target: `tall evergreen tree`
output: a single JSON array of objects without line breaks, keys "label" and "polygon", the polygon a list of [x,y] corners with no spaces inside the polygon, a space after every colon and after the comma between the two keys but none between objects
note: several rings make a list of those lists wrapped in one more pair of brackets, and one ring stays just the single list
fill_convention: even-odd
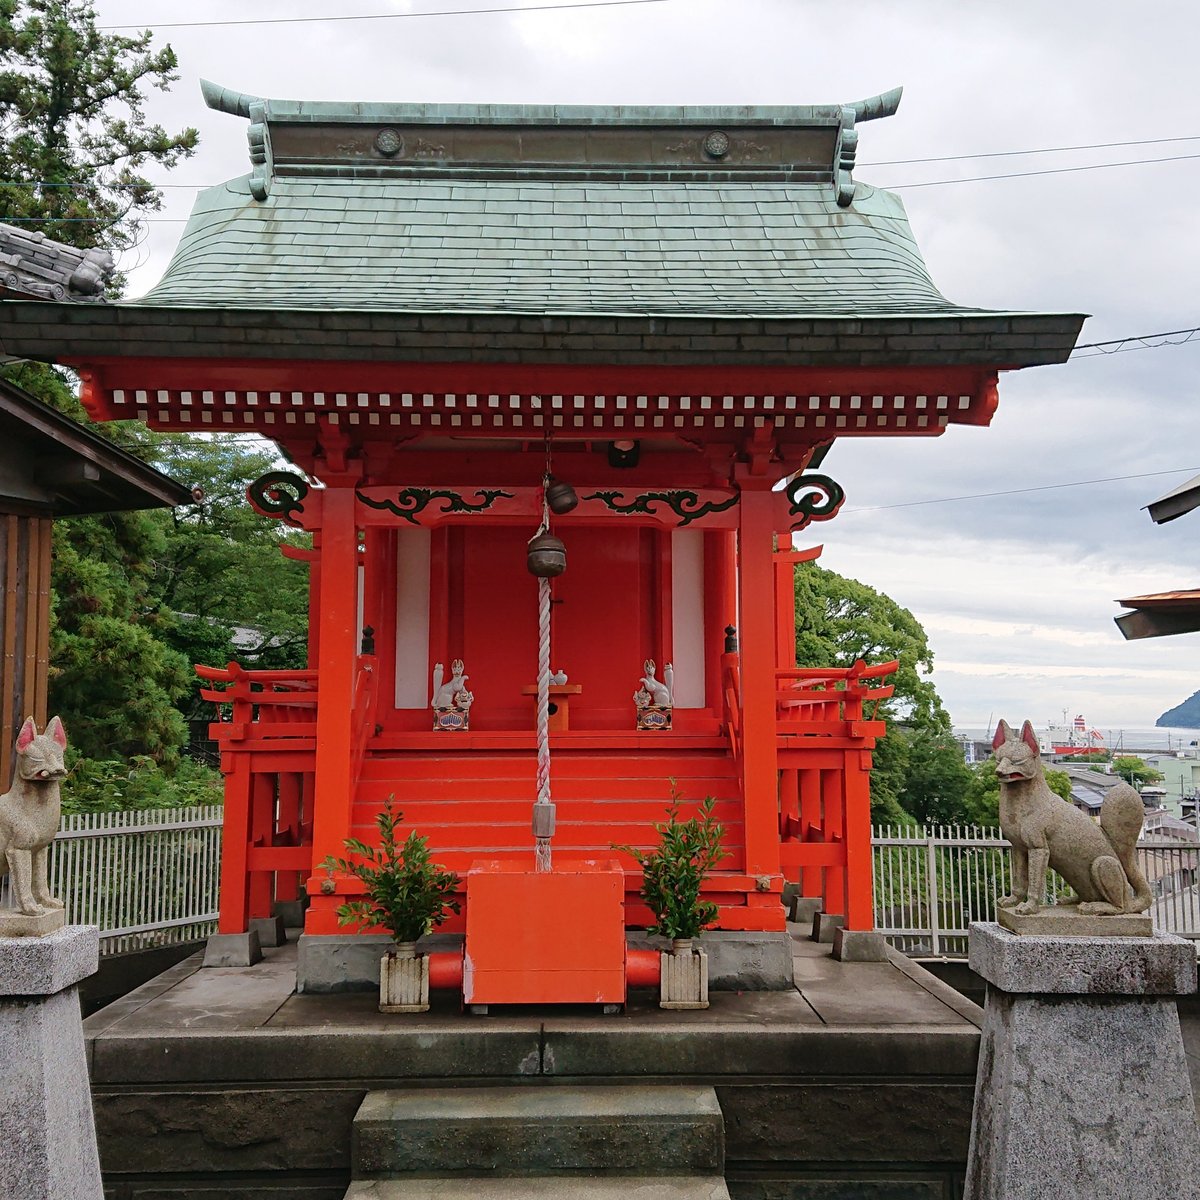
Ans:
[{"label": "tall evergreen tree", "polygon": [[92,0],[0,0],[0,219],[80,248],[105,247],[119,252],[140,238],[140,215],[161,208],[161,192],[142,173],[147,166],[171,167],[194,151],[199,134],[192,127],[172,134],[145,119],[146,90],[166,90],[177,77],[177,58],[170,45],[154,50],[150,30],[130,37],[99,30]]}]

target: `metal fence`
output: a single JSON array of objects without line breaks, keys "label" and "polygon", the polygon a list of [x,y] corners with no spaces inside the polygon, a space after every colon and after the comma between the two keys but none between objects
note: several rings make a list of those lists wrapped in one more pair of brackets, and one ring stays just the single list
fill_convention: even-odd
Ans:
[{"label": "metal fence", "polygon": [[[217,917],[222,807],[209,806],[185,809],[97,813],[64,817],[50,856],[51,893],[66,900],[68,923],[98,925],[104,955],[201,939],[215,931]],[[0,904],[9,904],[7,876],[0,891]]]},{"label": "metal fence", "polygon": [[[102,953],[108,954],[202,939],[215,931],[218,908],[222,807],[189,808],[65,816],[51,853],[51,891],[66,900],[68,921],[100,927]],[[897,948],[912,955],[965,956],[969,922],[995,919],[995,898],[1009,891],[1009,845],[996,828],[975,826],[896,827],[878,826],[873,829],[875,926]],[[1137,854],[1155,896],[1151,912],[1156,929],[1200,941],[1200,844],[1153,835],[1140,841]],[[0,904],[9,904],[6,876],[0,882]],[[1051,875],[1051,895],[1067,890]]]},{"label": "metal fence", "polygon": [[[1009,844],[994,827],[955,826],[922,827],[874,826],[873,843],[876,928],[897,948],[911,955],[966,956],[967,930],[971,920],[995,920],[995,899],[1010,892]],[[1138,842],[1138,857],[1155,897],[1151,910],[1155,929],[1200,940],[1200,844],[1154,835]],[[1048,892],[1052,897],[1068,891],[1067,886],[1052,873]]]}]

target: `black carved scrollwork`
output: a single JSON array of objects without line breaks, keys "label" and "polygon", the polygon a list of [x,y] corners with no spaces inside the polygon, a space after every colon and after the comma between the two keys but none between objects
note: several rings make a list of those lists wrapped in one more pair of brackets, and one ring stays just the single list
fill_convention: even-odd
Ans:
[{"label": "black carved scrollwork", "polygon": [[276,516],[286,523],[299,527],[298,515],[303,512],[304,501],[310,489],[308,482],[298,475],[284,471],[273,471],[262,475],[247,487],[247,497],[260,512]]},{"label": "black carved scrollwork", "polygon": [[802,529],[814,520],[827,520],[835,515],[845,499],[844,489],[833,479],[825,475],[812,473],[799,475],[789,482],[786,489],[789,500],[789,515],[800,517],[791,527],[797,530]]},{"label": "black carved scrollwork", "polygon": [[654,515],[656,503],[664,503],[680,520],[680,528],[704,516],[725,511],[737,503],[738,497],[735,493],[726,502],[702,501],[695,492],[686,489],[641,493],[632,500],[623,503],[624,492],[618,491],[598,491],[582,498],[586,500],[599,500],[611,511],[622,514],[637,514]]},{"label": "black carved scrollwork", "polygon": [[360,491],[356,492],[358,499],[368,507],[393,513],[414,525],[419,524],[416,517],[435,500],[442,500],[440,513],[471,513],[482,512],[492,507],[498,498],[513,498],[513,493],[498,489],[479,489],[472,494],[480,499],[475,504],[456,492],[443,489],[429,489],[418,487],[406,487],[398,491],[395,496],[376,500],[365,495]]}]

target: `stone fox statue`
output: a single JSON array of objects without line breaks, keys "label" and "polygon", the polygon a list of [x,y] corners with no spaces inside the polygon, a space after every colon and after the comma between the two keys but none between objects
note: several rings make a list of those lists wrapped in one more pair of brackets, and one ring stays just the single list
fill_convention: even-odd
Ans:
[{"label": "stone fox statue", "polygon": [[1145,912],[1152,900],[1149,886],[1136,860],[1136,844],[1143,823],[1143,806],[1139,794],[1126,783],[1112,786],[1102,804],[1099,824],[1051,791],[1045,780],[1036,735],[1027,720],[1018,737],[1002,719],[992,742],[1000,786],[999,817],[1002,831],[1012,845],[1013,895],[1001,898],[998,905],[1024,915],[1036,913],[1046,902],[1047,867],[1055,869],[1074,890],[1075,895],[1057,904],[1078,905],[1080,914],[1098,916]]},{"label": "stone fox statue", "polygon": [[48,849],[60,825],[60,781],[65,777],[64,752],[68,740],[60,718],[53,717],[40,735],[31,716],[23,724],[16,740],[16,759],[12,787],[0,799],[0,874],[10,873],[12,906],[27,916],[38,916],[50,910],[63,908],[63,902],[50,896],[47,869]]}]

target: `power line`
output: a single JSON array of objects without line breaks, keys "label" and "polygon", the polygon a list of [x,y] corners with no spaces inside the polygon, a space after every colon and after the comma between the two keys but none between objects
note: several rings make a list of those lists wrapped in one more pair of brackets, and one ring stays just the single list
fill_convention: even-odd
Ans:
[{"label": "power line", "polygon": [[[1200,326],[1189,329],[1161,332],[1148,335],[1136,335],[1108,341],[1077,345],[1072,353],[1072,358],[1077,357],[1081,359],[1108,355],[1136,350],[1159,348],[1190,343],[1200,334]],[[1093,350],[1092,354],[1077,354],[1081,350]],[[1154,341],[1150,339],[1162,339]]]},{"label": "power line", "polygon": [[512,13],[601,8],[666,3],[671,0],[582,0],[576,2],[541,5],[520,5],[475,9],[465,9],[394,13],[364,14],[282,18],[258,18],[135,24],[97,26],[103,31],[186,28],[295,24],[382,20],[451,16]]},{"label": "power line", "polygon": [[870,506],[858,506],[842,510],[843,514],[876,511],[957,502],[961,501],[1033,493],[1107,483],[1186,473],[1200,472],[1200,466],[1087,480],[1031,487],[907,502],[897,504]]},{"label": "power line", "polygon": [[1070,173],[1137,165],[1149,165],[1200,158],[1200,154],[1189,154],[1162,157],[1158,158],[1045,169],[966,178],[940,180],[906,184],[888,185],[881,189],[891,191],[965,183]]},{"label": "power line", "polygon": [[1145,145],[1195,141],[1200,140],[1200,135],[1188,135],[1174,137],[1042,148],[979,153],[862,163],[858,166],[875,167],[895,165],[908,165],[1015,156],[1020,156]]}]

